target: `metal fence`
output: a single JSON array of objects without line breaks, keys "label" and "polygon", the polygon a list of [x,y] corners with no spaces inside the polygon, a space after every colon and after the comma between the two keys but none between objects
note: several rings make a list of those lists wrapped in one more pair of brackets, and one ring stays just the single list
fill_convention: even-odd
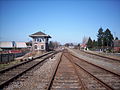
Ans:
[{"label": "metal fence", "polygon": [[20,57],[26,54],[27,53],[29,52],[23,52],[21,53],[14,53],[4,54],[0,54],[0,63],[6,63],[14,60],[14,58]]}]

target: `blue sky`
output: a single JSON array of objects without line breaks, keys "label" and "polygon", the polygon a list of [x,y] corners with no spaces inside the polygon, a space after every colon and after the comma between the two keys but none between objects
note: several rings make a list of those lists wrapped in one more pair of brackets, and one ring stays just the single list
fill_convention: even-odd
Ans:
[{"label": "blue sky", "polygon": [[80,43],[81,43],[84,36],[89,37],[89,36],[93,39],[97,39],[97,33],[99,28],[102,27],[105,31],[107,27],[108,28],[110,29],[112,33],[120,39],[120,0],[0,0],[0,41],[27,41],[31,40],[28,35],[32,34],[39,31],[42,31],[52,36],[52,41],[57,41],[63,44],[67,42]]}]

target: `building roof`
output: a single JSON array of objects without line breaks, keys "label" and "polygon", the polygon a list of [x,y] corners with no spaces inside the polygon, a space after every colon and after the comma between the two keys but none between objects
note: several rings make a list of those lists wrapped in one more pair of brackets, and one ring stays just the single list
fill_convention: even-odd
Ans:
[{"label": "building roof", "polygon": [[52,37],[48,35],[40,31],[41,32],[37,32],[28,36],[32,37],[45,37],[50,38]]},{"label": "building roof", "polygon": [[79,45],[83,48],[84,48],[88,45],[84,44]]},{"label": "building roof", "polygon": [[8,41],[4,42],[6,41],[1,41],[0,44],[0,48],[13,48],[13,45],[11,41]]},{"label": "building roof", "polygon": [[19,48],[26,48],[27,46],[25,42],[19,42],[7,41],[1,41],[0,44],[0,48],[16,48],[14,47]]},{"label": "building roof", "polygon": [[15,42],[16,44],[16,48],[26,48],[27,46],[25,42]]}]

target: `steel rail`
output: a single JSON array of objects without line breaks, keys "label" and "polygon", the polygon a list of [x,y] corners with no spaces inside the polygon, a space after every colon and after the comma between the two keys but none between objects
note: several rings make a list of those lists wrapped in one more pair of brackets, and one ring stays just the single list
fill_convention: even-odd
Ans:
[{"label": "steel rail", "polygon": [[54,52],[50,52],[46,53],[42,55],[32,59],[32,60],[25,61],[23,62],[12,66],[4,69],[2,70],[0,70],[0,74],[5,73],[5,72],[15,68],[22,65],[32,61],[38,58],[41,58],[49,54],[53,53]]},{"label": "steel rail", "polygon": [[47,90],[51,90],[52,85],[56,74],[58,68],[62,58],[63,52],[62,53],[54,69],[52,73],[52,75],[46,88]]},{"label": "steel rail", "polygon": [[108,89],[106,90],[114,90],[114,88],[113,88],[107,84],[105,83],[101,80],[96,77],[85,69],[83,67],[76,63],[73,63],[78,66],[88,74],[91,76],[101,84],[105,87]]},{"label": "steel rail", "polygon": [[114,58],[101,55],[97,54],[84,51],[81,50],[82,52],[93,55],[98,56],[104,58],[111,59],[112,60],[119,61],[120,63],[120,59],[116,59]]},{"label": "steel rail", "polygon": [[86,88],[85,85],[85,84],[82,80],[79,74],[78,73],[78,72],[74,64],[73,63],[75,62],[72,61],[72,57],[67,57],[69,56],[64,55],[72,64],[74,68],[75,72],[77,75],[79,79],[79,81],[82,86],[82,90],[88,90],[87,86]]},{"label": "steel rail", "polygon": [[78,59],[83,61],[96,67],[100,68],[104,70],[117,76],[120,77],[120,74],[116,73],[104,68],[92,63],[80,58],[79,57],[74,55],[69,52],[72,56]]},{"label": "steel rail", "polygon": [[[92,76],[97,80],[101,82],[100,83],[106,86],[107,86],[108,90],[113,90],[115,89],[105,83],[101,80],[99,79],[88,71],[77,63],[75,62],[74,61],[75,65],[77,65],[78,66],[87,73]],[[95,66],[96,67],[97,67],[106,71],[119,77],[120,77],[120,75],[115,73],[111,71],[96,65],[92,63],[88,62],[85,60],[78,57],[74,55],[69,52],[72,56],[80,60],[82,60],[82,61]]]},{"label": "steel rail", "polygon": [[[94,78],[96,80],[103,86],[107,88],[109,90],[114,90],[114,88],[113,88],[107,84],[105,83],[101,80],[96,77],[88,71],[78,64],[72,60],[73,63],[83,70],[88,74]],[[75,58],[77,57],[68,52],[68,54],[73,56]],[[78,59],[80,59],[79,57]]]},{"label": "steel rail", "polygon": [[[17,74],[8,80],[7,81],[3,81],[1,85],[0,83],[0,89],[2,89],[15,79],[16,79],[20,76],[22,75],[36,66],[44,61],[57,53],[59,52],[55,52],[49,56],[46,57],[42,60],[28,68]],[[45,54],[44,56],[46,56]],[[38,56],[37,58],[39,58]],[[47,55],[48,55],[48,54],[47,53]],[[40,57],[41,57],[41,56],[40,55]],[[43,56],[42,55],[42,57],[43,57]],[[35,60],[35,59],[34,58],[34,60]]]},{"label": "steel rail", "polygon": [[73,65],[71,61],[69,57],[68,59],[68,57],[64,55],[65,51],[63,52],[62,53],[53,71],[50,79],[46,89],[49,90],[51,90],[54,79],[60,64],[60,63],[62,59],[63,54],[71,63],[72,64],[76,74],[77,75],[79,80],[79,84],[82,85],[82,90],[87,90],[86,87],[83,86],[85,86],[83,82],[81,80],[79,75],[78,74],[77,70],[75,68],[74,63]]}]

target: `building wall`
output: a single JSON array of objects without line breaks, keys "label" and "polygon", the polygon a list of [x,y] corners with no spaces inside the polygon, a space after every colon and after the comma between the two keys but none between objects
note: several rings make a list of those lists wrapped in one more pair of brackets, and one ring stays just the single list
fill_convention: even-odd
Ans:
[{"label": "building wall", "polygon": [[39,38],[33,38],[33,43],[32,44],[33,50],[46,50],[46,39],[44,38],[37,37]]},{"label": "building wall", "polygon": [[114,42],[114,51],[116,52],[120,52],[120,40],[116,40],[112,41]]},{"label": "building wall", "polygon": [[39,43],[34,43],[34,49],[37,50],[45,50],[45,43],[43,43],[37,42]]},{"label": "building wall", "polygon": [[120,52],[120,47],[114,47],[114,51],[116,52]]}]

